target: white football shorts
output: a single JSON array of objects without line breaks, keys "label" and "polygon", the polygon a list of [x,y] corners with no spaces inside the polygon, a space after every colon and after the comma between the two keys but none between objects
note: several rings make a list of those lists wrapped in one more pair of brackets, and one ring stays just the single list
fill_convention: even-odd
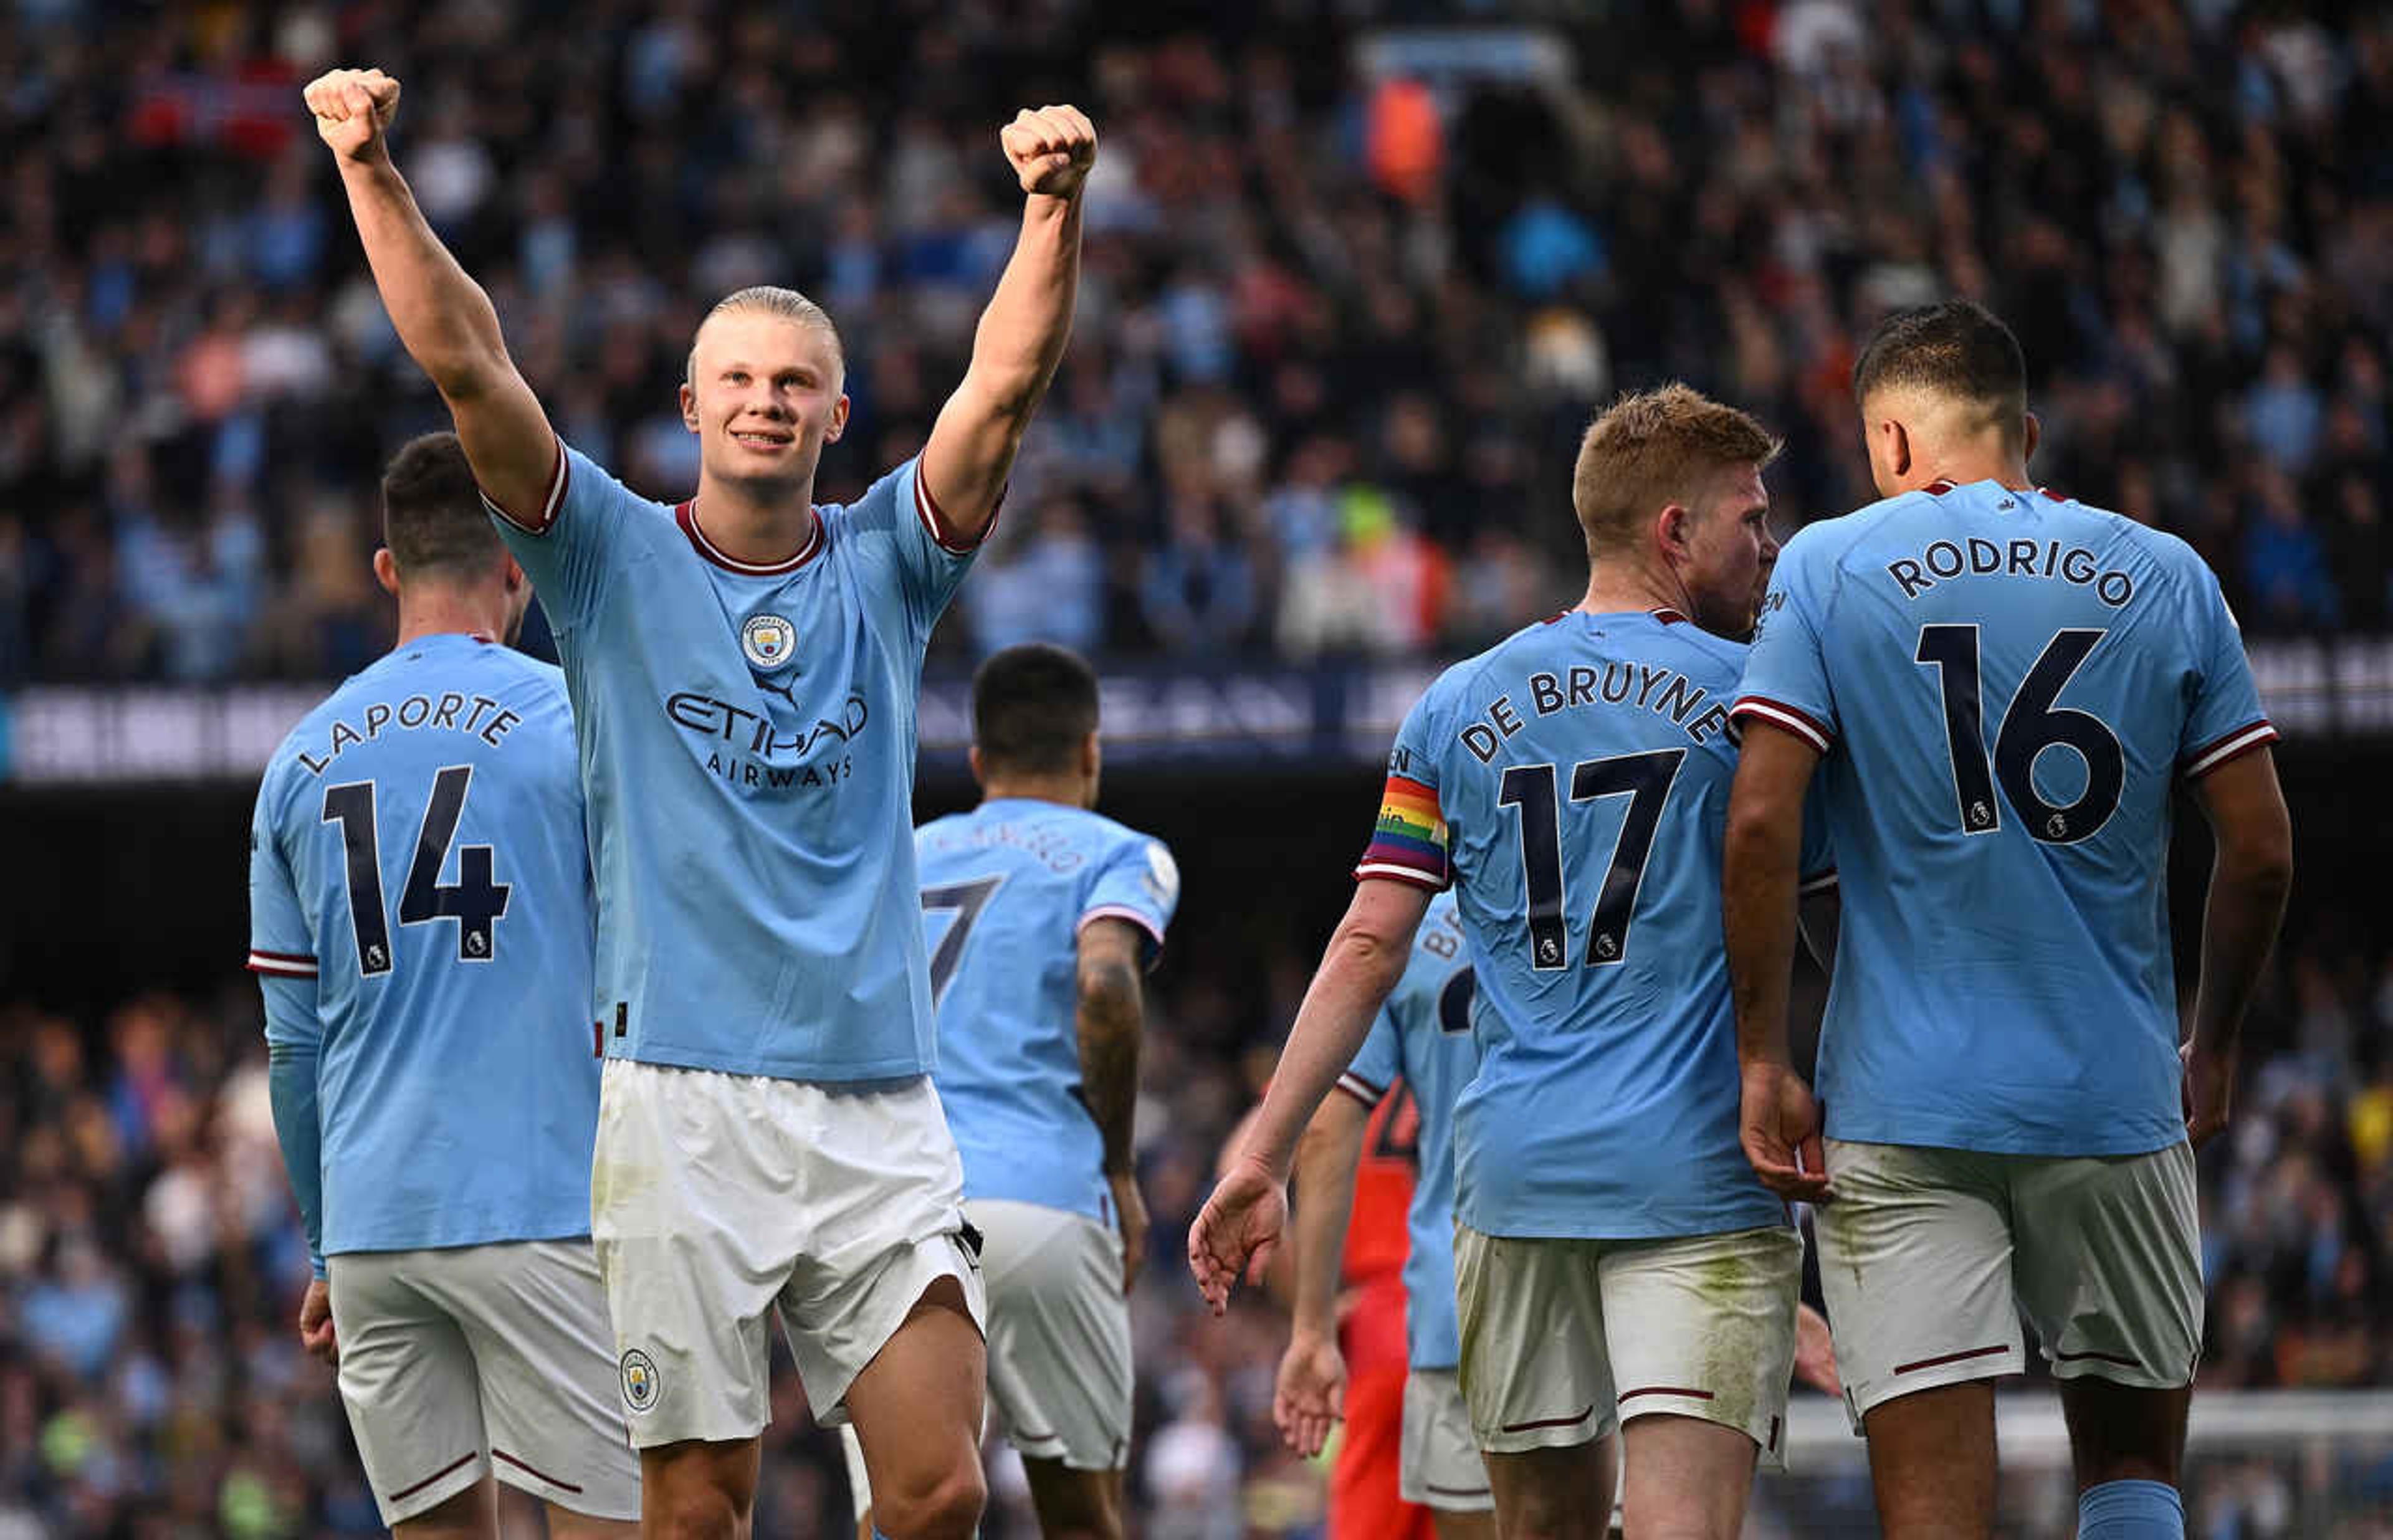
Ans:
[{"label": "white football shorts", "polygon": [[1490,1511],[1494,1506],[1488,1474],[1473,1437],[1470,1416],[1461,1391],[1458,1370],[1417,1368],[1408,1371],[1403,1398],[1399,1470],[1399,1495],[1406,1501],[1436,1509],[1465,1512]]},{"label": "white football shorts", "polygon": [[2023,1372],[2022,1311],[2032,1324],[2057,1378],[2094,1376],[2135,1388],[2177,1388],[2190,1383],[2203,1333],[2203,1312],[2194,1157],[2187,1142],[2130,1157],[2046,1157],[1827,1140],[1824,1155],[1835,1199],[1814,1210],[1823,1286],[1850,1415],[1857,1430],[1872,1406],[1920,1390]]},{"label": "white football shorts", "polygon": [[339,1350],[338,1384],[370,1484],[386,1526],[420,1516],[494,1472],[499,1480],[569,1510],[605,1519],[635,1520],[640,1516],[640,1473],[616,1393],[616,1367],[603,1292],[590,1242],[578,1239],[336,1255],[327,1259],[331,1303]]},{"label": "white football shorts", "polygon": [[769,1422],[767,1316],[778,1314],[817,1421],[843,1424],[845,1391],[938,1278],[958,1278],[976,1325],[986,1322],[982,1283],[961,1207],[961,1165],[929,1077],[848,1086],[684,1069],[615,1059],[605,1064],[593,1173],[593,1233],[614,1329],[621,1403],[636,1447],[687,1440],[735,1441],[755,1436]]},{"label": "white football shorts", "polygon": [[1768,1227],[1660,1241],[1495,1237],[1458,1223],[1456,1250],[1461,1384],[1478,1447],[1488,1454],[1506,1454],[1586,1443],[1641,1416],[1668,1412],[1746,1431],[1773,1466],[1781,1462],[1785,1410],[1795,1354],[1803,1243],[1792,1228]]}]

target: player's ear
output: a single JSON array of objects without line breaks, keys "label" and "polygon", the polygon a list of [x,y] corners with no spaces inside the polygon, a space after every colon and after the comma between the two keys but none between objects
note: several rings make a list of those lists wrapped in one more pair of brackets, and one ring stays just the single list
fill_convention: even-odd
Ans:
[{"label": "player's ear", "polygon": [[1656,519],[1655,533],[1659,545],[1665,553],[1674,557],[1686,555],[1690,552],[1693,516],[1692,511],[1682,504],[1672,502],[1664,508]]},{"label": "player's ear", "polygon": [[678,398],[683,420],[687,428],[694,434],[700,430],[697,398],[692,385],[686,380],[679,387]]},{"label": "player's ear", "polygon": [[968,766],[976,785],[986,786],[985,765],[981,750],[977,745],[968,747]]},{"label": "player's ear", "polygon": [[828,422],[824,440],[826,444],[837,441],[842,436],[850,412],[850,398],[843,391],[837,398]]},{"label": "player's ear", "polygon": [[2041,432],[2040,420],[2035,412],[2030,411],[2024,413],[2024,436],[2022,454],[2022,463],[2032,460],[2040,443]]},{"label": "player's ear", "polygon": [[526,574],[513,555],[505,557],[503,579],[505,592],[512,596],[519,591],[527,581]]},{"label": "player's ear", "polygon": [[394,556],[387,547],[379,547],[373,557],[373,568],[378,584],[386,591],[395,595],[399,592],[399,576]]},{"label": "player's ear", "polygon": [[1886,463],[1895,478],[1900,479],[1911,472],[1913,456],[1907,430],[1900,420],[1890,416],[1880,422],[1878,430],[1884,444]]}]

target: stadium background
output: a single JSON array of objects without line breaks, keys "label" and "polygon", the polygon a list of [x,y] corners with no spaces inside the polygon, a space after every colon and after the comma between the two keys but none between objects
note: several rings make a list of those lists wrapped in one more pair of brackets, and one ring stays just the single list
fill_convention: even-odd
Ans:
[{"label": "stadium background", "polygon": [[[395,150],[437,225],[493,292],[517,357],[569,437],[648,491],[678,496],[694,474],[670,392],[702,306],[748,281],[793,281],[823,299],[846,333],[857,427],[825,462],[822,494],[842,497],[911,448],[952,380],[1013,218],[993,128],[1023,102],[1077,100],[1102,132],[1079,328],[991,545],[934,646],[920,811],[960,805],[962,681],[975,655],[1032,634],[1088,649],[1106,672],[1109,812],[1171,841],[1188,887],[1155,990],[1139,1138],[1156,1234],[1137,1306],[1142,1533],[1194,1540],[1308,1532],[1319,1481],[1275,1448],[1266,1409],[1281,1325],[1260,1302],[1206,1324],[1177,1256],[1223,1131],[1251,1096],[1337,910],[1394,719],[1436,665],[1570,600],[1582,578],[1566,486],[1576,430],[1613,390],[1680,376],[1755,410],[1789,439],[1770,485],[1789,528],[1866,497],[1845,381],[1853,339],[1887,307],[1958,289],[2005,313],[2028,348],[2051,485],[2177,530],[2218,568],[2252,640],[2300,839],[2295,909],[2248,1038],[2236,1129],[2203,1157],[2211,1324],[2197,1416],[2233,1414],[2190,1478],[2193,1532],[2219,1539],[2393,1533],[2393,932],[2381,877],[2393,855],[2386,371],[2393,336],[2393,22],[2374,7],[2075,0],[1499,5],[1395,0],[1222,0],[1106,8],[1074,0],[242,6],[15,0],[0,28],[0,1534],[281,1537],[372,1529],[331,1382],[289,1329],[305,1265],[269,1129],[255,989],[241,971],[245,816],[266,751],[320,690],[386,646],[392,617],[366,574],[380,460],[440,413],[382,321],[296,87],[332,61],[382,63],[408,85]],[[834,1456],[783,1377],[758,1533],[836,1533],[844,1501]],[[1827,1446],[1807,1480],[1761,1482],[1754,1533],[1869,1533],[1854,1445]],[[2066,1484],[2033,1418],[2007,1430],[2007,1533],[2065,1533]],[[2177,863],[2180,941],[2191,939],[2204,838],[2188,809]],[[2238,1400],[2274,1388],[2340,1400]]]}]

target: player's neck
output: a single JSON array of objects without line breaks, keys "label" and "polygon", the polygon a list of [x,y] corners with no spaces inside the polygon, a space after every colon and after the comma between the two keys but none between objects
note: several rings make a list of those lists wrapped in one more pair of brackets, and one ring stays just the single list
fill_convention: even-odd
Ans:
[{"label": "player's neck", "polygon": [[436,589],[403,593],[399,601],[399,632],[396,644],[402,646],[429,635],[467,634],[492,641],[503,638],[509,627],[508,600],[503,592],[488,596]]},{"label": "player's neck", "polygon": [[1591,615],[1664,610],[1691,613],[1691,598],[1682,583],[1672,575],[1657,574],[1621,561],[1608,560],[1596,563],[1579,609]]},{"label": "player's neck", "polygon": [[1084,785],[1078,777],[1058,776],[1054,777],[1008,777],[986,782],[982,787],[983,802],[1004,800],[1029,800],[1045,802],[1084,810],[1088,805]]},{"label": "player's neck", "polygon": [[701,469],[699,490],[692,502],[692,516],[709,543],[724,555],[739,562],[761,566],[778,565],[799,554],[813,537],[816,516],[811,503],[812,478],[795,489],[716,479]]}]

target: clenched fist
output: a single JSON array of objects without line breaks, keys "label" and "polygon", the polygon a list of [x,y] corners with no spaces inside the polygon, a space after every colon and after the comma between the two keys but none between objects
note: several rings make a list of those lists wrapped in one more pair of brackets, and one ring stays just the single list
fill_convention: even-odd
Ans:
[{"label": "clenched fist", "polygon": [[1025,192],[1069,199],[1079,193],[1096,155],[1096,132],[1090,119],[1074,106],[1052,105],[1036,110],[1023,109],[1011,124],[1000,129],[1000,142]]},{"label": "clenched fist", "polygon": [[401,85],[380,70],[335,69],[319,76],[305,88],[303,96],[324,142],[344,161],[366,162],[380,158],[384,151],[384,134],[396,113]]}]

